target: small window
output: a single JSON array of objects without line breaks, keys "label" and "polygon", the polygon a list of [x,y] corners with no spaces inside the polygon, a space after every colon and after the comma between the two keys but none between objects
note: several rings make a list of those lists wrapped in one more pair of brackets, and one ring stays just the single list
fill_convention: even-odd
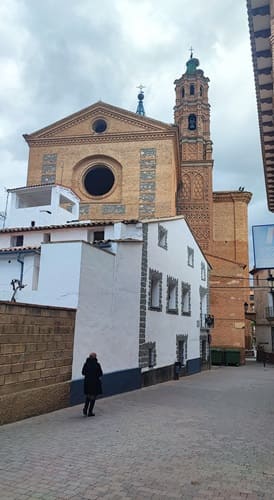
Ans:
[{"label": "small window", "polygon": [[45,243],[49,243],[51,240],[51,234],[49,233],[44,233],[43,236],[43,242]]},{"label": "small window", "polygon": [[202,281],[206,281],[206,268],[205,263],[201,262],[201,279]]},{"label": "small window", "polygon": [[197,121],[196,116],[195,114],[190,114],[188,118],[188,129],[191,130],[196,130],[197,125]]},{"label": "small window", "polygon": [[193,267],[194,267],[194,250],[192,248],[188,247],[187,248],[187,260],[188,266]]},{"label": "small window", "polygon": [[184,283],[182,283],[182,315],[189,316],[191,315],[191,288],[190,284]]},{"label": "small window", "polygon": [[105,237],[104,232],[105,231],[96,231],[94,232],[93,233],[93,240],[94,242],[99,241],[103,241]]},{"label": "small window", "polygon": [[167,280],[167,312],[169,313],[178,314],[178,280],[174,279],[175,278],[168,277]]},{"label": "small window", "polygon": [[160,273],[156,271],[150,270],[149,295],[149,309],[161,311],[162,309],[161,297],[162,293],[162,273]]},{"label": "small window", "polygon": [[203,94],[203,88],[204,87],[200,86],[200,96],[204,95]]},{"label": "small window", "polygon": [[183,86],[182,88],[182,98],[186,97],[185,96],[185,90]]},{"label": "small window", "polygon": [[16,236],[12,236],[11,239],[11,247],[16,247],[23,246],[24,240],[24,236],[22,235],[18,235]]},{"label": "small window", "polygon": [[167,231],[164,227],[159,224],[158,227],[158,246],[167,250]]},{"label": "small window", "polygon": [[35,221],[33,221],[35,220],[31,221],[31,227],[35,227]]},{"label": "small window", "polygon": [[195,93],[195,88],[194,84],[191,84],[190,87],[190,95],[194,95]]}]

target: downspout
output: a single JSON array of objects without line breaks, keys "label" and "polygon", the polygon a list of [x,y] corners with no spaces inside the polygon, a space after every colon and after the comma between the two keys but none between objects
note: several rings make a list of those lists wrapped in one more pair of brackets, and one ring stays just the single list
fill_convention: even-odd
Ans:
[{"label": "downspout", "polygon": [[20,277],[19,280],[20,286],[22,286],[23,280],[23,276],[24,264],[24,260],[20,260],[20,254],[21,256],[20,252],[17,257],[17,263],[18,261],[21,265]]}]

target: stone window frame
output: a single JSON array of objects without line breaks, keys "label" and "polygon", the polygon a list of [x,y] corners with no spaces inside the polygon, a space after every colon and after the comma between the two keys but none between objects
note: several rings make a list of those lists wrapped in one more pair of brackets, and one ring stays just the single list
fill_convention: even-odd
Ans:
[{"label": "stone window frame", "polygon": [[[181,284],[181,315],[184,316],[191,316],[191,284],[182,281]],[[188,310],[186,311],[184,307],[184,298],[186,294],[190,294],[188,296]]]},{"label": "stone window frame", "polygon": [[187,247],[187,262],[188,266],[194,268],[194,249],[188,246]]},{"label": "stone window frame", "polygon": [[201,262],[201,279],[202,281],[206,281],[206,266],[204,262]]},{"label": "stone window frame", "polygon": [[[206,364],[208,362],[209,352],[210,347],[208,341],[208,334],[201,334],[200,337],[200,358],[202,362],[202,364]],[[203,352],[202,345],[203,347],[203,342],[206,342],[205,357],[203,357]]]},{"label": "stone window frame", "polygon": [[[162,310],[162,282],[163,276],[161,272],[150,268],[149,271],[149,277],[148,302],[148,308],[149,310],[161,312]],[[155,277],[158,282],[159,280],[159,305],[157,306],[152,305],[152,283],[155,279]]]},{"label": "stone window frame", "polygon": [[160,224],[158,224],[158,246],[166,250],[168,249],[167,240],[168,235],[168,231],[165,227]]},{"label": "stone window frame", "polygon": [[157,363],[157,359],[156,342],[149,341],[142,345],[143,353],[143,362],[142,367],[147,368],[153,368]]},{"label": "stone window frame", "polygon": [[184,342],[184,357],[182,366],[186,366],[187,365],[188,355],[188,334],[178,334],[180,335],[176,335],[176,359],[181,362],[180,354],[179,349],[180,342]]},{"label": "stone window frame", "polygon": [[[177,314],[177,316],[179,312],[178,303],[178,279],[174,278],[170,276],[167,276],[167,282],[166,301],[166,312],[169,314]],[[169,305],[169,290],[171,285],[173,289],[174,287],[175,289],[175,308],[170,308]]]},{"label": "stone window frame", "polygon": [[[208,288],[202,286],[201,285],[199,289],[200,297],[200,329],[207,329],[207,327],[205,319],[206,316],[208,311]],[[205,307],[203,307],[203,304],[205,300]]]}]

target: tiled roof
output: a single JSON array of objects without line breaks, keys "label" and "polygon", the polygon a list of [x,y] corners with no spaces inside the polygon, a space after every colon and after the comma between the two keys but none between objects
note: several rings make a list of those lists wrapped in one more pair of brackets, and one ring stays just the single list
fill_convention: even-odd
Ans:
[{"label": "tiled roof", "polygon": [[3,253],[29,253],[33,252],[40,251],[41,246],[23,246],[19,247],[14,247],[4,248],[0,248],[0,254]]},{"label": "tiled roof", "polygon": [[81,223],[81,221],[75,223],[61,224],[57,225],[39,226],[30,227],[32,226],[23,227],[19,227],[7,228],[0,229],[0,233],[22,232],[31,231],[42,231],[52,229],[61,229],[65,228],[66,229],[70,228],[91,227],[101,226],[114,225],[114,223],[136,224],[140,221],[136,220],[126,220],[118,221],[120,220],[115,221],[111,220],[107,221],[106,220],[102,221],[86,222]]}]

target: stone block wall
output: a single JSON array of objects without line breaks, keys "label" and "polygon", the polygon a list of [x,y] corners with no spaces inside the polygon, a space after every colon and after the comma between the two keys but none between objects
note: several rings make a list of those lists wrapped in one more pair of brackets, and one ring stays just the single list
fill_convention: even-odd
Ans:
[{"label": "stone block wall", "polygon": [[10,303],[0,302],[0,424],[8,423],[13,421],[63,408],[69,405],[69,400],[74,334],[75,310],[16,303]]}]

